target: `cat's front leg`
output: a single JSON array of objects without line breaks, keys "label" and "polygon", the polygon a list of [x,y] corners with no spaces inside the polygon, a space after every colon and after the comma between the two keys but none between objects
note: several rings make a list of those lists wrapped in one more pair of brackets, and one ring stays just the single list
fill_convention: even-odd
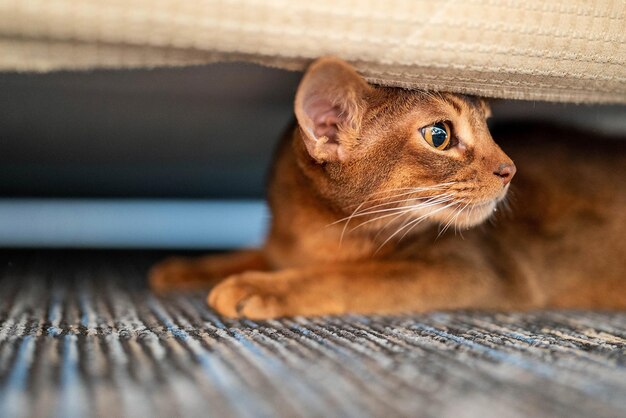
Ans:
[{"label": "cat's front leg", "polygon": [[268,267],[262,250],[256,250],[252,249],[195,258],[172,257],[161,262],[152,267],[149,273],[149,286],[155,293],[164,293],[174,291],[187,291],[205,289],[212,287],[227,277],[249,270],[266,270]]},{"label": "cat's front leg", "polygon": [[311,316],[350,313],[379,313],[383,314],[464,308],[491,309],[524,309],[533,305],[517,285],[500,279],[490,268],[465,266],[461,264],[440,266],[409,262],[373,262],[359,264],[291,269],[274,272],[249,272],[233,276],[220,283],[209,293],[208,302],[215,310],[224,315],[235,318],[265,319],[300,315]]}]

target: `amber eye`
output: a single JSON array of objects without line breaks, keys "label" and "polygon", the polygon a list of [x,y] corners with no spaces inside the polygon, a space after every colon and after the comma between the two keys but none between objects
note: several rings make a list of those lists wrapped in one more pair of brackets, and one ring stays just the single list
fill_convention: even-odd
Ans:
[{"label": "amber eye", "polygon": [[433,147],[439,150],[446,150],[450,142],[450,128],[448,122],[439,122],[434,124],[426,126],[420,129],[422,136],[427,143]]}]

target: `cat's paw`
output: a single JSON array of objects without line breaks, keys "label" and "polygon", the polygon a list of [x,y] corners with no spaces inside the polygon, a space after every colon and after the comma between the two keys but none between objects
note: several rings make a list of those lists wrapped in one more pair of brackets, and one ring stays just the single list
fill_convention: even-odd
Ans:
[{"label": "cat's paw", "polygon": [[208,297],[208,304],[219,313],[232,318],[269,319],[288,315],[286,308],[286,300],[284,292],[280,292],[280,279],[274,277],[276,273],[248,272],[228,278],[212,289]]}]

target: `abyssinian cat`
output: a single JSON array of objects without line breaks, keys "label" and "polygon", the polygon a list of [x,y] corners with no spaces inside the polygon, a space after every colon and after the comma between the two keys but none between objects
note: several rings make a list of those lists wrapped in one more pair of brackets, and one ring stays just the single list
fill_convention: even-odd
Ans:
[{"label": "abyssinian cat", "polygon": [[[269,201],[273,217],[269,234],[263,248],[195,259],[172,259],[155,266],[150,273],[151,286],[158,292],[213,286],[207,301],[217,312],[230,317],[260,319],[286,316],[355,313],[393,313],[465,308],[508,310],[559,308],[626,309],[626,195],[626,154],[622,143],[579,144],[572,138],[556,138],[547,133],[517,140],[508,145],[521,172],[493,140],[485,122],[490,110],[482,99],[455,94],[422,92],[368,85],[346,62],[330,57],[316,60],[305,74],[295,97],[296,128],[286,137],[278,151],[269,186]],[[514,176],[515,197],[511,215],[491,225],[485,222],[502,206]]]}]

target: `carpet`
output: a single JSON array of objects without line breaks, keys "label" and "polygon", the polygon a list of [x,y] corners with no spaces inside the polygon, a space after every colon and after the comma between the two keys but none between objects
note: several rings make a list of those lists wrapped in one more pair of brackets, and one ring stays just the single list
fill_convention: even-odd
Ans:
[{"label": "carpet", "polygon": [[156,297],[145,288],[145,270],[160,255],[140,252],[2,251],[0,255],[0,417],[363,417],[626,417],[626,313],[544,311],[529,313],[440,312],[425,315],[325,317],[312,319],[302,318],[258,322],[226,320],[207,308],[203,294]]}]

